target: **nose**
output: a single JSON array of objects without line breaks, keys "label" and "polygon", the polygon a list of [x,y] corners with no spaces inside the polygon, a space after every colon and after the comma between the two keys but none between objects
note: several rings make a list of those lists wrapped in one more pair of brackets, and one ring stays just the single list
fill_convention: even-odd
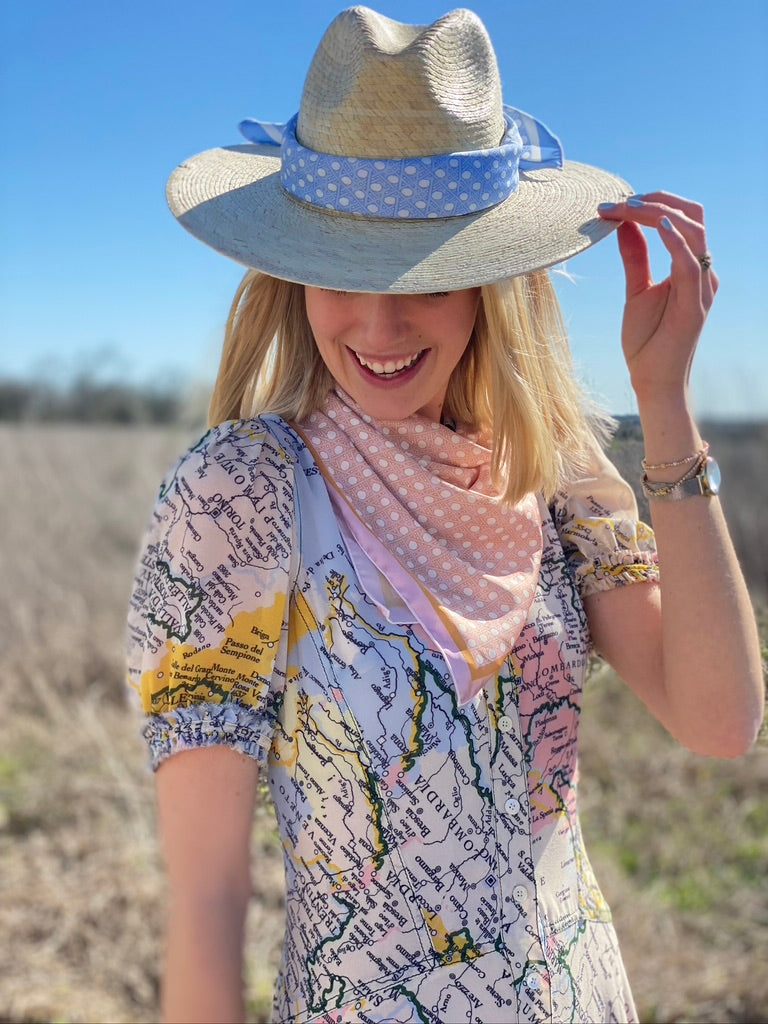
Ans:
[{"label": "nose", "polygon": [[408,335],[409,319],[407,315],[407,306],[402,296],[389,294],[367,294],[360,308],[360,328],[363,338],[377,350],[385,351],[387,347],[402,340]]}]

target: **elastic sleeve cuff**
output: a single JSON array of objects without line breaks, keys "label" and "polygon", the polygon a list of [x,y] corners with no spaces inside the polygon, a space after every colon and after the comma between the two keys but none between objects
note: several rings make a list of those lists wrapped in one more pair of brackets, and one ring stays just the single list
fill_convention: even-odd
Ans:
[{"label": "elastic sleeve cuff", "polygon": [[266,764],[275,724],[271,717],[234,702],[228,702],[225,706],[203,703],[164,714],[153,714],[146,721],[141,732],[149,745],[150,765],[154,772],[171,755],[180,751],[218,746],[227,746],[253,759],[262,768]]},{"label": "elastic sleeve cuff", "polygon": [[559,531],[565,555],[581,597],[586,597],[595,592],[608,590],[618,586],[642,582],[658,582],[659,572],[654,532],[651,527],[639,520],[633,508],[611,515],[594,507],[584,507],[586,503],[582,498],[579,516],[561,519]]},{"label": "elastic sleeve cuff", "polygon": [[597,592],[610,590],[620,586],[638,583],[659,582],[659,570],[655,554],[632,551],[614,553],[607,558],[597,559],[591,562],[582,562],[578,567],[575,575],[577,587],[583,599]]}]

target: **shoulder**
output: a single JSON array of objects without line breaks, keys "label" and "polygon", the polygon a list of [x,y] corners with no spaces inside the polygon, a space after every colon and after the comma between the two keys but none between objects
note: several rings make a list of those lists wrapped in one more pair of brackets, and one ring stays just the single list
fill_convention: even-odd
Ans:
[{"label": "shoulder", "polygon": [[555,495],[551,503],[556,522],[570,521],[589,517],[637,519],[637,505],[633,491],[596,439],[590,450],[587,463],[578,474],[567,479]]},{"label": "shoulder", "polygon": [[162,483],[146,540],[149,552],[162,561],[198,575],[219,564],[273,566],[283,563],[290,557],[296,512],[297,467],[306,460],[305,446],[288,424],[274,416],[248,420],[228,421],[209,430],[182,455]]},{"label": "shoulder", "polygon": [[256,419],[228,421],[211,428],[182,455],[164,481],[161,495],[182,482],[188,487],[205,482],[221,484],[226,491],[236,489],[240,491],[267,472],[285,478],[293,473],[297,464],[304,460],[306,448],[301,440],[286,422],[277,417],[260,417]]},{"label": "shoulder", "polygon": [[175,497],[194,511],[209,512],[213,506],[235,499],[257,499],[260,493],[269,492],[280,496],[284,504],[290,494],[292,500],[298,484],[318,473],[313,456],[301,438],[288,423],[278,417],[266,416],[255,419],[228,421],[211,428],[177,460],[161,484],[156,507],[173,502]]},{"label": "shoulder", "polygon": [[298,449],[286,425],[260,420],[224,422],[210,430],[181,457],[162,484],[143,543],[131,601],[131,625],[144,646],[147,620],[162,640],[174,637],[216,647],[217,615],[225,609],[248,609],[257,595],[269,606],[267,595],[281,595],[290,591],[299,555],[296,542],[295,471]]}]

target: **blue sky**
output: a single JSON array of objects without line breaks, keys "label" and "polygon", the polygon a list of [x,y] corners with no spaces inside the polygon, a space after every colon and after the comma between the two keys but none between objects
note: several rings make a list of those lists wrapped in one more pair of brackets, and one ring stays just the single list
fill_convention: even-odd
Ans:
[{"label": "blue sky", "polygon": [[[213,380],[227,308],[243,270],[186,235],[169,214],[163,197],[166,177],[183,158],[210,147],[239,141],[236,124],[247,115],[282,121],[297,110],[304,76],[318,40],[341,5],[328,0],[199,2],[195,0],[135,0],[108,4],[86,0],[8,0],[2,11],[2,181],[0,197],[0,376],[44,375],[54,380],[88,368],[108,376],[159,383]],[[641,192],[661,187],[700,200],[707,208],[710,247],[722,282],[720,295],[700,346],[694,377],[696,405],[701,415],[768,415],[768,363],[765,322],[768,221],[766,128],[768,7],[764,0],[732,0],[728,3],[649,0],[633,6],[609,0],[477,1],[471,5],[485,22],[497,48],[506,101],[535,114],[562,138],[567,157],[612,169]],[[568,264],[573,279],[558,283],[578,365],[587,383],[614,413],[635,409],[618,344],[624,282],[613,237]],[[451,8],[446,2],[380,0],[376,9],[399,20],[428,23]],[[666,274],[667,258],[654,242],[656,276]]]}]

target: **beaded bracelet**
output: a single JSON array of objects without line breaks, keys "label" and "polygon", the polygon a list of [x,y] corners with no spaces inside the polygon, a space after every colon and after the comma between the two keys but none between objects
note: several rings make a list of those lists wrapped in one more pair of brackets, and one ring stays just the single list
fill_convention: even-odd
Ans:
[{"label": "beaded bracelet", "polygon": [[[682,484],[698,475],[707,458],[709,448],[707,444],[703,450],[695,455],[695,461],[682,477],[673,482],[652,482],[648,480],[647,473],[644,472],[641,481],[643,493],[649,498],[666,498]],[[653,469],[662,467],[649,467]]]},{"label": "beaded bracelet", "polygon": [[655,471],[685,465],[692,462],[698,462],[709,453],[709,446],[708,442],[703,442],[703,446],[699,451],[680,459],[672,461],[655,464],[650,464],[644,459],[640,460],[643,471]]}]

